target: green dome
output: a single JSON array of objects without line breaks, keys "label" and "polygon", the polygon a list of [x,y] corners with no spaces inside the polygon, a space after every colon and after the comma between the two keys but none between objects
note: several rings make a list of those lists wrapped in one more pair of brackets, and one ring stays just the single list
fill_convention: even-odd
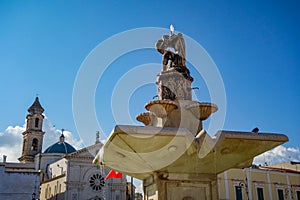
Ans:
[{"label": "green dome", "polygon": [[68,143],[64,141],[64,135],[62,134],[60,138],[60,141],[52,145],[45,150],[44,153],[58,153],[69,154],[75,152],[76,150],[73,146]]}]

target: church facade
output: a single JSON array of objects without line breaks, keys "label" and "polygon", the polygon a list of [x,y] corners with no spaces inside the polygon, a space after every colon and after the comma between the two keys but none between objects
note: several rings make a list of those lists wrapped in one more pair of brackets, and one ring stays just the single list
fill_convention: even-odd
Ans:
[{"label": "church facade", "polygon": [[0,165],[0,179],[6,181],[0,181],[0,199],[40,199],[44,200],[49,199],[86,200],[93,200],[108,199],[117,200],[126,199],[126,176],[119,179],[112,179],[104,180],[105,176],[108,174],[109,170],[103,169],[99,166],[92,163],[96,154],[103,144],[99,140],[99,135],[97,135],[95,144],[82,149],[76,150],[73,146],[66,142],[63,133],[63,129],[59,140],[42,152],[43,146],[43,138],[45,133],[42,129],[44,116],[43,115],[44,110],[39,101],[38,96],[28,110],[29,114],[26,117],[26,130],[22,133],[23,137],[23,145],[21,155],[19,159],[20,163],[8,163],[4,160]]}]

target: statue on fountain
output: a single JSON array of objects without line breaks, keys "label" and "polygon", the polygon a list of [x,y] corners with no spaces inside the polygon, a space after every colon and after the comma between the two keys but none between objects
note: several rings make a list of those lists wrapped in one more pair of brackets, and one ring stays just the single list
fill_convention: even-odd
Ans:
[{"label": "statue on fountain", "polygon": [[[174,27],[172,24],[170,27],[170,31],[171,31],[170,35],[163,35],[162,39],[158,40],[157,39],[156,46],[157,51],[163,54],[163,71],[166,71],[170,69],[174,69],[178,72],[182,74],[185,78],[191,82],[193,81],[193,79],[190,75],[190,72],[186,66],[185,46],[185,42],[184,41],[183,36],[181,33],[175,34],[174,31]],[[171,51],[171,48],[174,49],[175,52]]]}]

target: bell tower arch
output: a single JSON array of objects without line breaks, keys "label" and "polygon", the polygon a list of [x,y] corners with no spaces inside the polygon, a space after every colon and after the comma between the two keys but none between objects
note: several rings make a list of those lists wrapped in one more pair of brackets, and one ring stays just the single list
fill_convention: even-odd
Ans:
[{"label": "bell tower arch", "polygon": [[44,117],[42,113],[44,112],[44,110],[39,101],[39,99],[37,96],[35,100],[33,103],[28,109],[29,114],[26,117],[26,130],[22,133],[23,135],[23,142],[22,155],[18,160],[23,163],[34,162],[34,156],[42,151],[42,146],[44,133],[42,130],[43,121]]}]

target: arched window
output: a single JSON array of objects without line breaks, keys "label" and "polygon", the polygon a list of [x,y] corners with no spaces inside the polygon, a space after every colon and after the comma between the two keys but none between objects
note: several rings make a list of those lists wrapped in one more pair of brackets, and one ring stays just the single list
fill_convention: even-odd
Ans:
[{"label": "arched window", "polygon": [[35,127],[38,128],[39,124],[39,118],[35,118]]},{"label": "arched window", "polygon": [[33,151],[37,151],[38,147],[38,139],[36,138],[34,138],[32,142],[32,149]]}]

